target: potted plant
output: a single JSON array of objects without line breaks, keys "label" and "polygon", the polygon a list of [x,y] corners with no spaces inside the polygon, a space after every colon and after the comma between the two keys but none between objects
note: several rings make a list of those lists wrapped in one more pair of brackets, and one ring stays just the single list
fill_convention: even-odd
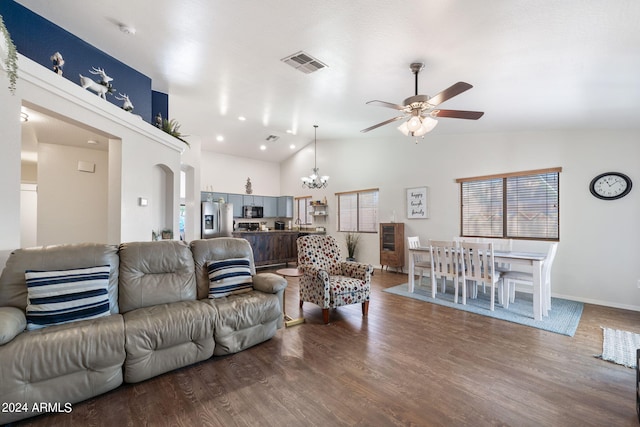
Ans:
[{"label": "potted plant", "polygon": [[358,245],[359,240],[360,236],[358,233],[352,232],[348,232],[345,237],[346,244],[347,246],[347,250],[348,254],[347,261],[355,261],[355,252]]},{"label": "potted plant", "polygon": [[161,235],[163,240],[172,239],[173,239],[173,233],[171,229],[166,228],[162,230]]},{"label": "potted plant", "polygon": [[165,132],[173,136],[178,139],[184,143],[190,148],[190,144],[182,137],[187,135],[184,135],[179,130],[181,125],[174,119],[169,120],[163,119],[161,129]]},{"label": "potted plant", "polygon": [[0,14],[0,58],[7,73],[9,80],[9,90],[13,95],[15,92],[18,75],[18,67],[17,62],[18,60],[16,47],[11,38],[2,18]]}]

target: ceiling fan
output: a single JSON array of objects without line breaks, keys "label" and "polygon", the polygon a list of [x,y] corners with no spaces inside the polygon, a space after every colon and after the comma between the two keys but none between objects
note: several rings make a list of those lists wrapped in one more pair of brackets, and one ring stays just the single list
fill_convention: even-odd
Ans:
[{"label": "ceiling fan", "polygon": [[403,114],[377,124],[365,129],[361,130],[363,133],[402,119],[408,119],[398,129],[404,134],[408,136],[422,136],[433,129],[437,124],[436,118],[443,117],[476,120],[483,116],[484,112],[456,110],[435,109],[439,104],[472,88],[473,86],[464,82],[458,82],[434,96],[422,95],[418,95],[418,74],[424,67],[424,63],[411,63],[410,68],[415,77],[415,95],[404,100],[404,105],[400,105],[377,100],[370,101],[365,104],[377,105],[398,110],[402,112]]}]

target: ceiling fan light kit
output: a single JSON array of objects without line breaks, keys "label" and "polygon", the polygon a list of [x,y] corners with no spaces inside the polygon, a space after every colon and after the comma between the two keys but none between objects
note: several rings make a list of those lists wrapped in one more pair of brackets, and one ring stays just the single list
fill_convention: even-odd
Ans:
[{"label": "ceiling fan light kit", "polygon": [[435,109],[435,107],[449,99],[462,93],[474,86],[464,82],[459,82],[439,93],[433,97],[418,94],[418,74],[424,67],[424,63],[411,63],[410,68],[415,77],[415,95],[404,100],[404,105],[400,105],[376,100],[367,102],[367,104],[372,104],[394,109],[401,111],[403,115],[395,117],[362,130],[363,133],[399,120],[405,120],[397,129],[405,135],[413,137],[420,137],[433,130],[438,123],[437,117],[441,117],[467,119],[475,120],[479,119],[485,113],[476,111],[446,110]]},{"label": "ceiling fan light kit", "polygon": [[325,176],[319,176],[319,169],[317,166],[317,129],[318,125],[314,125],[314,168],[312,169],[313,173],[307,177],[306,176],[301,178],[303,188],[315,189],[326,188],[328,184],[329,176],[323,175]]}]

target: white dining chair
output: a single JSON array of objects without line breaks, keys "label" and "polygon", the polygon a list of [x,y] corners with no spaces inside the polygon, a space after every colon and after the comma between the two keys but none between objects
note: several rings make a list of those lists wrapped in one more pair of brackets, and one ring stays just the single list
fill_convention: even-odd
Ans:
[{"label": "white dining chair", "polygon": [[[441,292],[446,293],[446,280],[449,279],[453,282],[454,288],[454,302],[458,303],[459,286],[461,275],[459,268],[460,264],[459,251],[457,245],[454,241],[445,241],[429,240],[431,259],[431,280],[432,298],[436,298],[437,284],[437,279],[441,277],[442,281]],[[463,287],[462,296],[463,300],[463,304],[466,304],[466,288]]]},{"label": "white dining chair", "polygon": [[[505,302],[507,309],[509,302],[515,302],[515,284],[518,283],[533,286],[533,273],[529,271],[510,270],[501,274],[505,289],[505,293],[508,297]],[[557,250],[558,243],[554,242],[549,245],[546,258],[542,266],[541,278],[542,284],[545,290],[545,298],[544,305],[547,309],[551,309],[551,269]]]},{"label": "white dining chair", "polygon": [[[473,243],[463,240],[460,244],[460,249],[462,265],[461,270],[464,289],[467,289],[467,281],[471,281],[472,285],[469,291],[472,298],[477,298],[477,288],[480,283],[491,288],[490,303],[490,310],[494,312],[495,306],[496,285],[500,280],[500,273],[495,272],[495,264],[493,243]],[[503,294],[500,298],[501,301],[507,298]],[[499,288],[503,291],[505,289]]]},{"label": "white dining chair", "polygon": [[[419,284],[423,283],[422,282],[422,278],[426,276],[430,276],[431,266],[430,257],[428,257],[426,253],[412,253],[410,252],[409,256],[413,256],[414,264],[414,271],[409,272],[411,275],[412,273],[415,279],[416,271],[420,270],[420,280]],[[411,236],[407,238],[408,249],[415,249],[421,246],[419,236]]]}]

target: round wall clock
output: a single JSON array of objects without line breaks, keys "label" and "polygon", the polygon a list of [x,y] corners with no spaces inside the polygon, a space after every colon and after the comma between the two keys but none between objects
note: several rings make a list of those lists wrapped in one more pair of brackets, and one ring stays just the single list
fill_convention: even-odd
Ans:
[{"label": "round wall clock", "polygon": [[597,176],[590,182],[590,192],[596,197],[605,200],[613,200],[621,198],[627,195],[630,191],[632,187],[632,181],[627,175],[617,172],[607,172]]}]

